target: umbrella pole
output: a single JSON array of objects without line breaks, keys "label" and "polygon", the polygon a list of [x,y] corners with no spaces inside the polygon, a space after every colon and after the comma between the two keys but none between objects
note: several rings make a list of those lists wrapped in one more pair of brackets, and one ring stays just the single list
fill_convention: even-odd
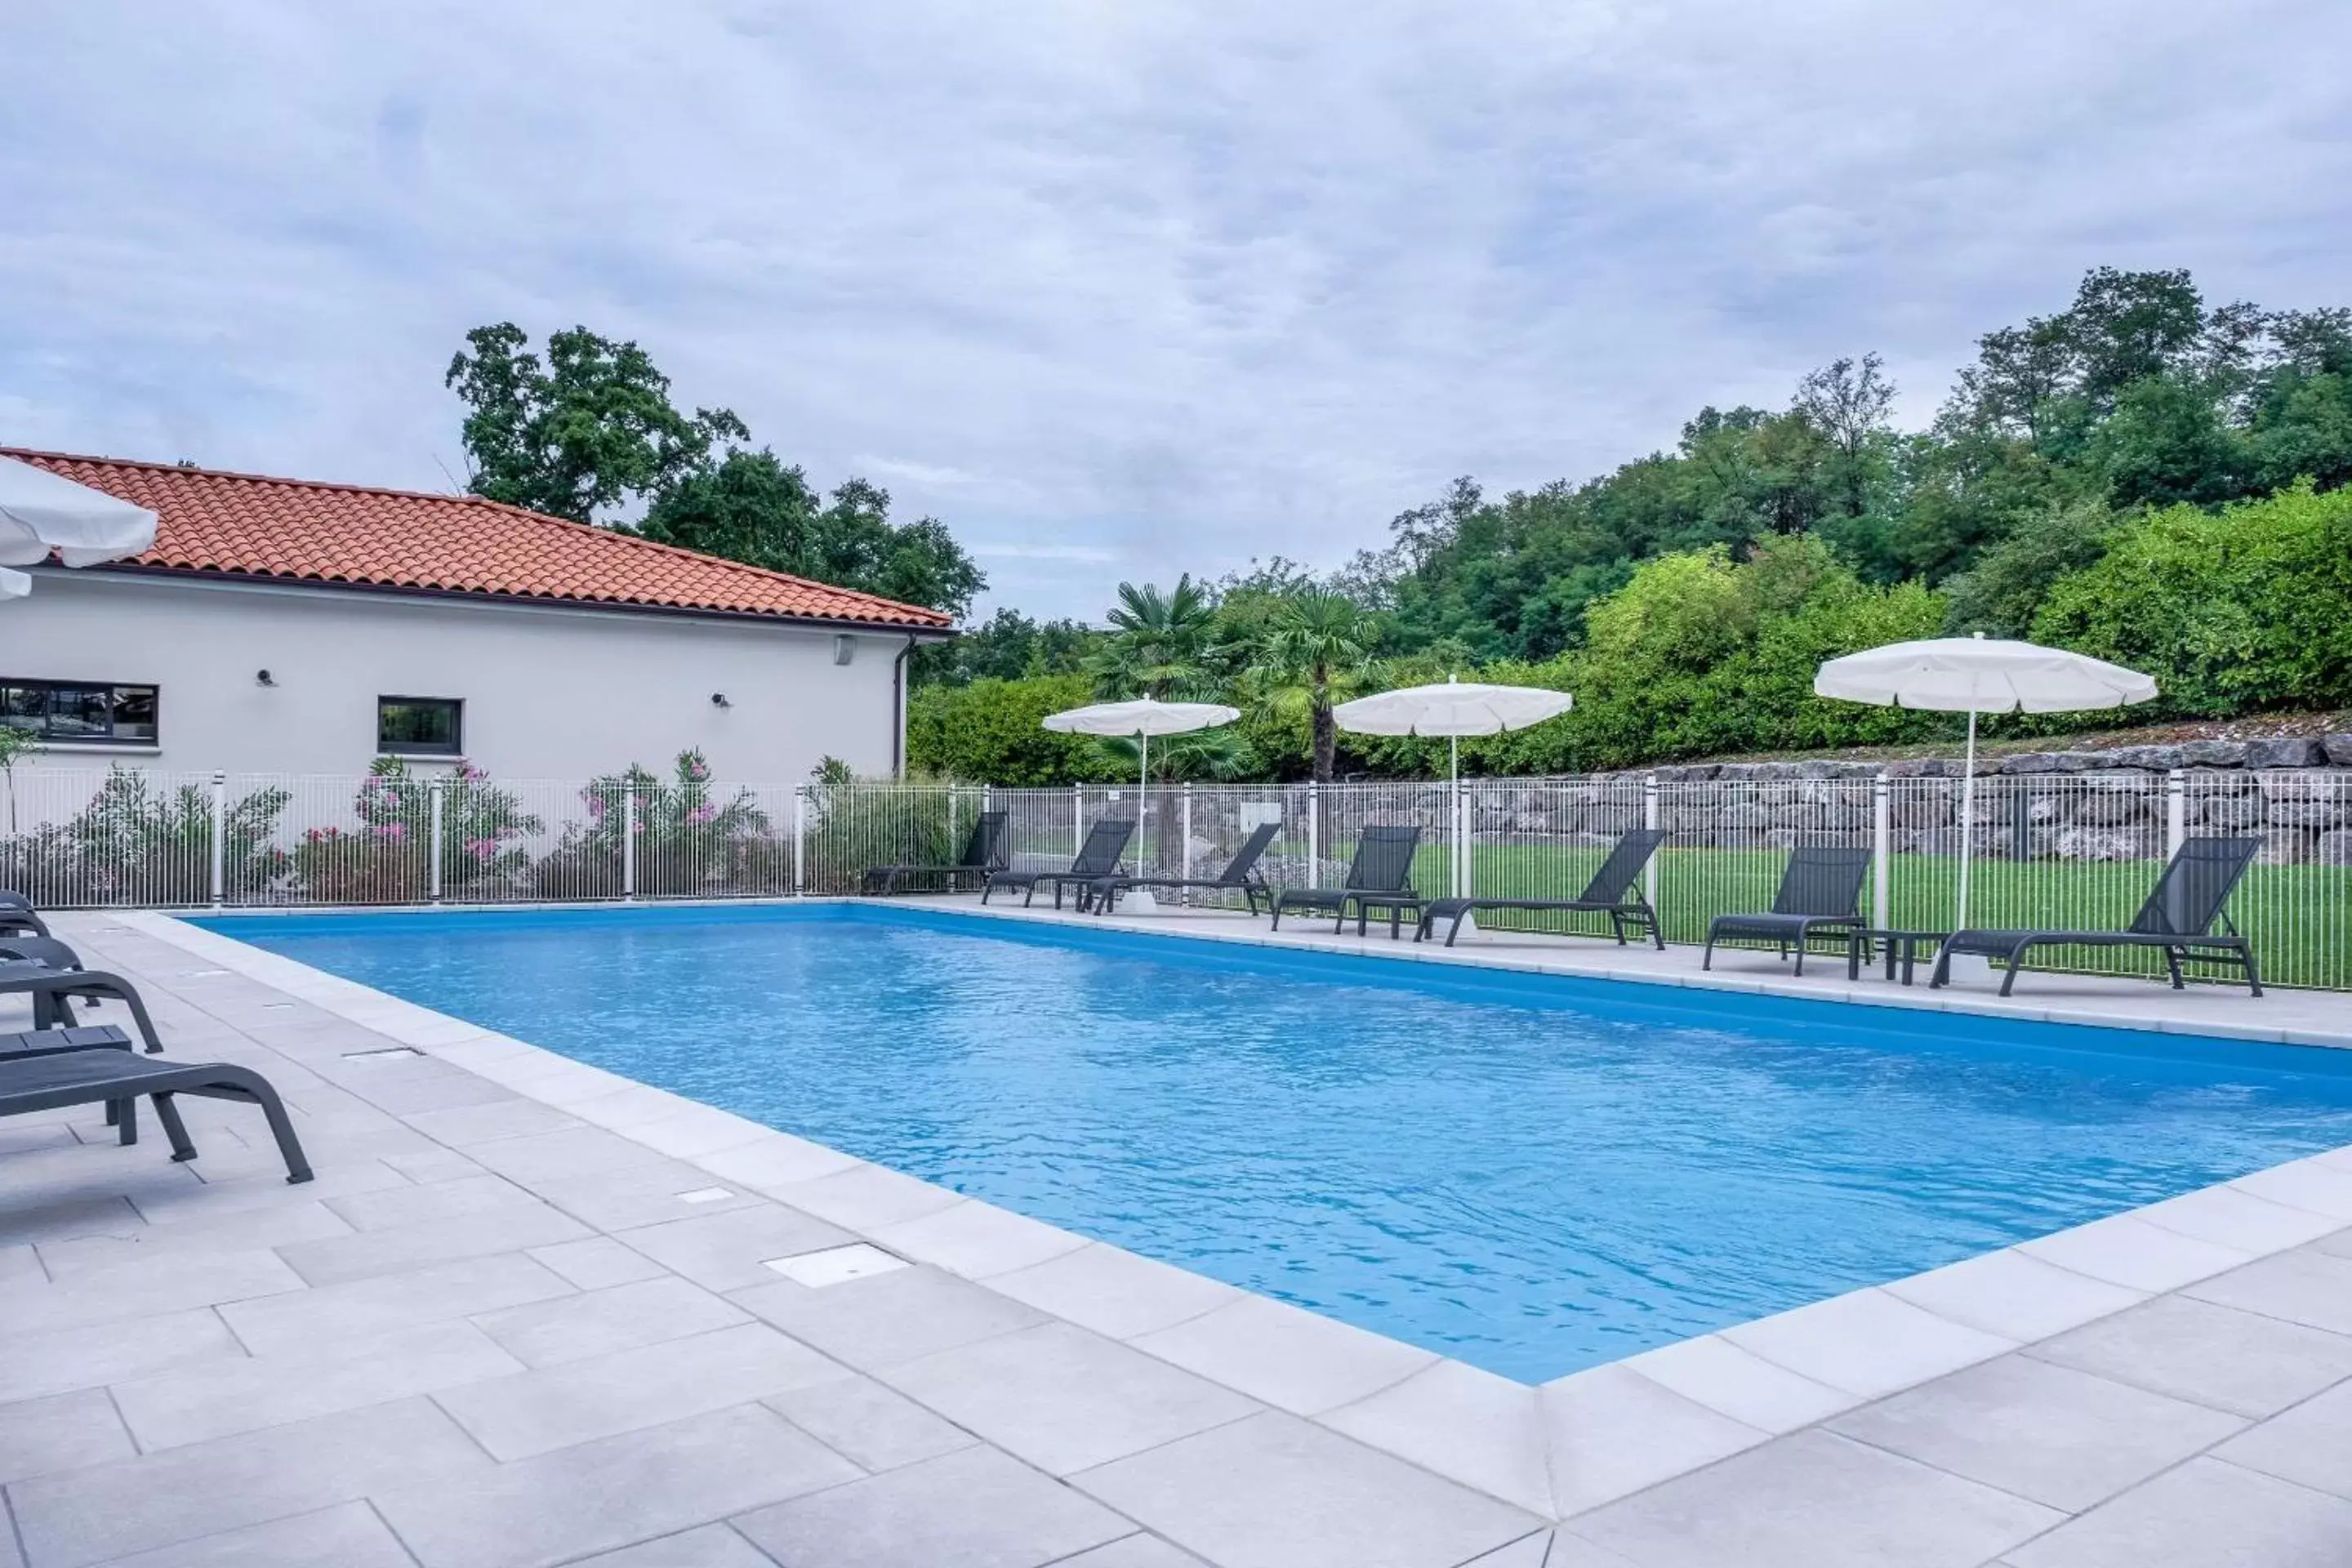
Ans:
[{"label": "umbrella pole", "polygon": [[1453,853],[1450,858],[1453,863],[1454,894],[1458,897],[1466,896],[1467,892],[1465,862],[1465,845],[1459,774],[1459,738],[1450,735],[1449,742]]},{"label": "umbrella pole", "polygon": [[1977,712],[1972,708],[1968,714],[1968,735],[1965,754],[1960,827],[1960,853],[1955,931],[1965,930],[1968,926],[1972,837],[1972,805],[1976,747]]}]

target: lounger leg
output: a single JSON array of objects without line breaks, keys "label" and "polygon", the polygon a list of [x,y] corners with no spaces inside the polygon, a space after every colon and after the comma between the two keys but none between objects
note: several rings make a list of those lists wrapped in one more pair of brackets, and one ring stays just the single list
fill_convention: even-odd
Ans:
[{"label": "lounger leg", "polygon": [[2176,990],[2185,989],[2185,983],[2181,964],[2182,950],[2168,947],[2163,950],[2168,965],[2172,988]]},{"label": "lounger leg", "polygon": [[2012,949],[2008,955],[2006,970],[1998,994],[2004,998],[2010,996],[2016,978],[2021,967],[2021,959],[2028,944],[2021,943]]},{"label": "lounger leg", "polygon": [[[1806,950],[1806,940],[1801,934],[1795,944],[1795,962],[1794,975],[1801,978]],[[1783,956],[1787,957],[1787,950],[1784,946]]]},{"label": "lounger leg", "polygon": [[1711,970],[1712,952],[1715,942],[1715,936],[1711,931],[1706,942],[1703,952],[1703,970]]},{"label": "lounger leg", "polygon": [[197,1152],[190,1140],[174,1101],[173,1094],[158,1093],[152,1098],[159,1121],[163,1125],[173,1150],[173,1162],[184,1163],[197,1158]]},{"label": "lounger leg", "polygon": [[2263,994],[2254,953],[2250,943],[2242,942],[2238,945],[2241,959],[2250,987],[2251,996],[2259,997]]},{"label": "lounger leg", "polygon": [[135,1098],[109,1102],[110,1122],[118,1126],[118,1142],[123,1146],[134,1146],[138,1139],[136,1101]]},{"label": "lounger leg", "polygon": [[1451,924],[1445,944],[1449,949],[1454,947],[1464,920],[1469,912],[1465,910],[1455,915]]}]

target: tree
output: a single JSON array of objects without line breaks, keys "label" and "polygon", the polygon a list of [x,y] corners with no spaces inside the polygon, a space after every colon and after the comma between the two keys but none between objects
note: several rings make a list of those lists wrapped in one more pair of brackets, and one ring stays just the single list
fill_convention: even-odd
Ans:
[{"label": "tree", "polygon": [[1372,631],[1362,609],[1344,595],[1315,586],[1287,595],[1254,651],[1256,658],[1250,673],[1276,706],[1305,706],[1311,723],[1312,778],[1326,783],[1332,777],[1336,753],[1336,724],[1331,712],[1339,691],[1360,679],[1372,656]]},{"label": "tree", "polygon": [[1009,606],[999,606],[986,622],[968,629],[951,642],[929,645],[918,650],[913,661],[916,684],[963,685],[981,679],[1015,680],[1044,676],[1079,674],[1100,635],[1068,617],[1039,622]]},{"label": "tree", "polygon": [[1204,694],[1213,684],[1213,664],[1220,653],[1215,645],[1215,606],[1208,592],[1185,574],[1167,594],[1154,584],[1119,584],[1117,603],[1106,615],[1108,630],[1090,662],[1097,696],[1108,699],[1140,697],[1167,700]]},{"label": "tree", "polygon": [[1873,485],[1884,475],[1889,437],[1888,415],[1897,389],[1884,375],[1881,356],[1872,352],[1858,362],[1843,356],[1801,378],[1792,405],[1825,438],[1833,455],[1830,486],[1848,517],[1862,517],[1868,510]]},{"label": "tree", "polygon": [[837,488],[830,502],[822,502],[799,467],[784,465],[771,450],[734,449],[720,461],[688,474],[665,489],[636,530],[647,538],[962,616],[986,579],[941,523],[929,517],[907,525],[890,522],[888,492],[858,479]]},{"label": "tree", "polygon": [[551,333],[544,361],[530,350],[529,335],[510,321],[473,329],[444,376],[468,408],[461,437],[471,465],[469,489],[491,499],[587,523],[627,500],[652,495],[705,465],[715,444],[727,439],[749,439],[749,430],[733,413],[721,407],[683,415],[669,402],[669,383],[635,342],[614,343],[582,327]]}]

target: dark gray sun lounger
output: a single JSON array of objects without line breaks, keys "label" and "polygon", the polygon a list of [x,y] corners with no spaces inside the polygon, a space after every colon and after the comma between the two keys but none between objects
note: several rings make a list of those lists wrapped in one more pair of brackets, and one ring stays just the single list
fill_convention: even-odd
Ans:
[{"label": "dark gray sun lounger", "polygon": [[989,875],[1004,868],[1007,861],[1009,812],[992,810],[981,813],[958,860],[950,865],[896,865],[867,868],[864,873],[861,890],[869,895],[887,895],[898,891],[902,881],[916,880],[927,883],[935,879],[945,891],[955,892],[959,880],[984,882]]},{"label": "dark gray sun lounger", "polygon": [[[1955,932],[1941,947],[1930,984],[1935,987],[1948,984],[1949,960],[1954,953],[1978,953],[2006,966],[2000,995],[2009,996],[2028,949],[2038,945],[2126,946],[2153,947],[2163,950],[2172,986],[2184,989],[2182,961],[2193,959],[2239,967],[2253,997],[2263,994],[2256,959],[2249,942],[2229,920],[2224,907],[2263,842],[2249,836],[2187,838],[2174,855],[2131,923],[2121,931],[2006,930],[1973,929]],[[2225,933],[2211,934],[2210,929],[2218,919]]]},{"label": "dark gray sun lounger", "polygon": [[1080,909],[1086,908],[1092,885],[1115,873],[1120,858],[1135,828],[1135,822],[1126,819],[1104,819],[1094,824],[1070,867],[1065,871],[992,871],[983,888],[982,900],[984,905],[992,890],[1019,889],[1025,890],[1024,908],[1031,904],[1039,884],[1052,885],[1055,910],[1060,908],[1064,886],[1074,885],[1077,889]]},{"label": "dark gray sun lounger", "polygon": [[1558,900],[1487,897],[1449,897],[1433,900],[1423,909],[1415,942],[1424,939],[1439,920],[1451,919],[1444,946],[1454,946],[1465,915],[1481,910],[1606,913],[1620,946],[1626,944],[1628,929],[1645,930],[1661,952],[1664,947],[1654,910],[1637,889],[1643,867],[1669,835],[1665,829],[1640,828],[1623,834],[1582,891],[1574,899]]},{"label": "dark gray sun lounger", "polygon": [[33,999],[37,1028],[71,1022],[68,1005],[72,997],[121,1001],[129,1009],[149,1052],[161,1053],[163,1047],[142,999],[131,982],[107,972],[57,968],[40,962],[0,959],[0,994],[26,994]]},{"label": "dark gray sun lounger", "polygon": [[1816,930],[1842,931],[1866,926],[1859,909],[1861,891],[1871,857],[1868,848],[1828,846],[1801,846],[1792,851],[1770,912],[1718,915],[1709,922],[1702,969],[1711,968],[1712,953],[1718,941],[1728,938],[1777,942],[1783,958],[1794,948],[1797,973],[1801,974],[1807,942]]},{"label": "dark gray sun lounger", "polygon": [[51,934],[44,921],[26,896],[13,890],[0,889],[0,936],[22,932],[47,939]]},{"label": "dark gray sun lounger", "polygon": [[1410,874],[1421,831],[1417,826],[1376,825],[1364,827],[1346,879],[1339,889],[1287,889],[1276,895],[1272,908],[1274,930],[1286,910],[1334,913],[1336,935],[1352,910],[1359,921],[1359,935],[1365,934],[1371,909],[1384,909],[1390,913],[1392,939],[1400,934],[1402,915],[1409,910],[1418,915],[1425,901],[1412,889]]},{"label": "dark gray sun lounger", "polygon": [[114,1049],[129,1052],[136,1048],[131,1037],[116,1026],[84,1026],[58,1027],[15,1033],[0,1033],[0,1060],[94,1049]]},{"label": "dark gray sun lounger", "polygon": [[1255,865],[1279,831],[1279,822],[1260,824],[1218,877],[1212,879],[1191,879],[1180,877],[1114,875],[1098,879],[1091,889],[1097,913],[1112,913],[1119,893],[1139,888],[1239,891],[1245,898],[1251,915],[1258,913],[1261,896],[1271,903],[1274,894]]},{"label": "dark gray sun lounger", "polygon": [[187,1095],[257,1105],[262,1110],[287,1167],[289,1184],[308,1183],[313,1176],[278,1092],[253,1069],[226,1063],[194,1064],[144,1059],[118,1049],[76,1049],[0,1060],[0,1117],[80,1105],[103,1103],[114,1111],[121,1144],[137,1142],[136,1099],[150,1097],[171,1143],[174,1162],[197,1157],[173,1100],[175,1096]]}]

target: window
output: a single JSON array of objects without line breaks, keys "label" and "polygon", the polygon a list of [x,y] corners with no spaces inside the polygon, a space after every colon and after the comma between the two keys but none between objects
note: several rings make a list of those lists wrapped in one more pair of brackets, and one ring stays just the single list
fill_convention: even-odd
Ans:
[{"label": "window", "polygon": [[405,697],[380,697],[378,700],[378,751],[390,754],[456,756],[461,754],[461,700]]},{"label": "window", "polygon": [[0,723],[33,731],[44,743],[61,745],[121,743],[152,746],[157,742],[158,688],[151,685],[116,685],[110,683],[0,679]]}]

